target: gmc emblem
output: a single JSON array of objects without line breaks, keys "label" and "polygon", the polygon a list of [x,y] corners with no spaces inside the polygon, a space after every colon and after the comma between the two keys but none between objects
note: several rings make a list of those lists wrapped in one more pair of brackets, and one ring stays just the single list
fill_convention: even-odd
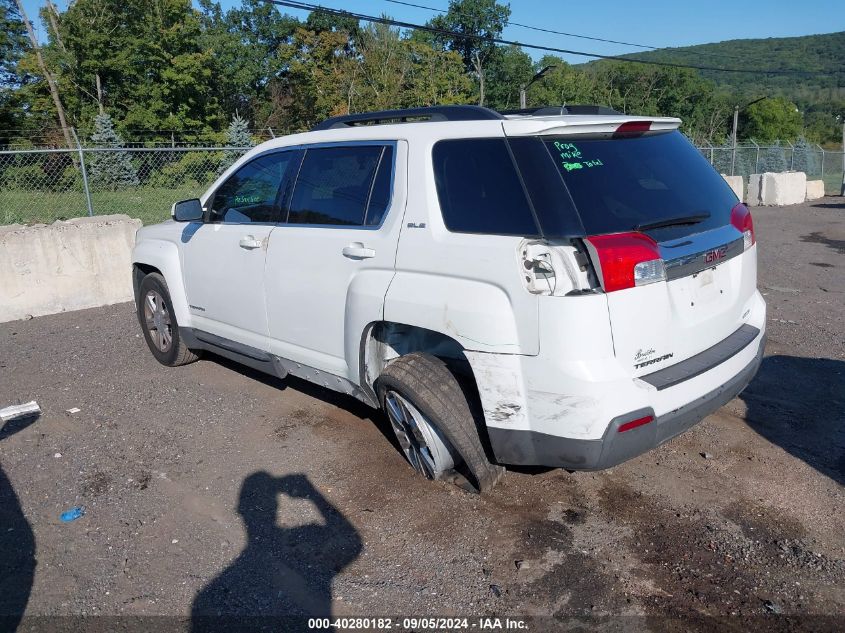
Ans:
[{"label": "gmc emblem", "polygon": [[726,255],[727,251],[727,245],[705,252],[704,257],[705,263],[712,263],[717,261],[721,259]]}]

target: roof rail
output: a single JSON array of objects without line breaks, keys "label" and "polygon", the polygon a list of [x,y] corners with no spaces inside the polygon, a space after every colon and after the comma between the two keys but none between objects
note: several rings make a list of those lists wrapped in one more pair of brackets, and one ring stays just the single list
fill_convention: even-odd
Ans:
[{"label": "roof rail", "polygon": [[368,125],[414,122],[465,121],[480,120],[500,120],[504,118],[502,114],[484,107],[471,105],[445,105],[439,106],[424,107],[344,115],[332,117],[314,126],[311,131]]},{"label": "roof rail", "polygon": [[549,116],[560,115],[622,115],[624,114],[606,106],[594,105],[563,105],[561,106],[545,106],[537,108],[533,108],[501,111],[501,114],[506,115]]}]

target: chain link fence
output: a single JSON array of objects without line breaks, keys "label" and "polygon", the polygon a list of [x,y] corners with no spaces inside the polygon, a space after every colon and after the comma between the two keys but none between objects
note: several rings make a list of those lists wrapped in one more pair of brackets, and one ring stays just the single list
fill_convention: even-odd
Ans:
[{"label": "chain link fence", "polygon": [[111,148],[49,149],[18,151],[0,151],[0,224],[46,223],[81,216],[123,213],[149,224],[168,219],[172,202],[199,196],[220,174],[249,148],[219,147],[165,148]]},{"label": "chain link fence", "polygon": [[843,178],[843,151],[827,150],[817,145],[783,143],[777,142],[770,145],[738,145],[735,149],[732,145],[714,146],[699,146],[699,150],[720,173],[727,175],[739,175],[745,178],[754,173],[793,171],[804,171],[808,180],[824,180],[826,195],[840,195]]},{"label": "chain link fence", "polygon": [[[123,213],[149,224],[168,219],[172,202],[199,196],[235,160],[249,149],[235,147],[81,148],[75,149],[0,150],[0,224],[46,223],[81,216]],[[839,195],[843,174],[843,151],[827,151],[818,146],[776,144],[768,146],[748,145],[737,146],[702,146],[698,148],[720,173],[747,176],[753,172],[794,170],[805,171],[810,179],[823,179],[827,195]]]}]

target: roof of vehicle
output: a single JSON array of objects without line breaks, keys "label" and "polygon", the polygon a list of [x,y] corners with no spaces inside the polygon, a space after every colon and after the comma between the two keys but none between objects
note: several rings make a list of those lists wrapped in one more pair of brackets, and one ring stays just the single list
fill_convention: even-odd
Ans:
[{"label": "roof of vehicle", "polygon": [[421,142],[452,138],[468,138],[503,134],[509,136],[540,135],[613,134],[622,124],[649,121],[650,131],[673,130],[681,124],[680,119],[669,117],[636,116],[626,115],[602,106],[557,106],[500,113],[480,106],[451,105],[362,113],[332,117],[314,127],[311,131],[276,138],[259,145],[260,151],[306,144],[358,141],[409,140]]}]

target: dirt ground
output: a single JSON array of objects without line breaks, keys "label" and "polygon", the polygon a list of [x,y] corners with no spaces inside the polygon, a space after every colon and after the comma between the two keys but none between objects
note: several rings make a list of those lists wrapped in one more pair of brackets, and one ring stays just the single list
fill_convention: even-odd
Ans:
[{"label": "dirt ground", "polygon": [[[108,621],[111,629],[142,623],[142,628],[210,630],[224,623],[201,615],[268,616],[248,623],[282,631],[306,625],[276,616],[306,612],[339,616],[470,616],[469,629],[483,626],[478,616],[527,617],[530,630],[577,629],[582,625],[610,630],[843,630],[845,619],[845,205],[842,198],[828,198],[804,206],[753,209],[759,245],[759,285],[769,304],[767,355],[758,376],[742,395],[685,434],[651,453],[604,472],[511,471],[492,493],[480,497],[417,477],[391,441],[382,415],[356,402],[297,380],[275,380],[212,357],[176,370],[158,365],[146,348],[130,303],[0,325],[0,406],[37,399],[44,414],[29,423],[8,423],[0,432],[0,610],[0,629],[13,627],[25,607],[22,629],[50,628],[78,620],[43,616],[137,616],[83,620],[89,628]],[[73,506],[84,506],[84,517],[65,524],[59,514]]]}]

